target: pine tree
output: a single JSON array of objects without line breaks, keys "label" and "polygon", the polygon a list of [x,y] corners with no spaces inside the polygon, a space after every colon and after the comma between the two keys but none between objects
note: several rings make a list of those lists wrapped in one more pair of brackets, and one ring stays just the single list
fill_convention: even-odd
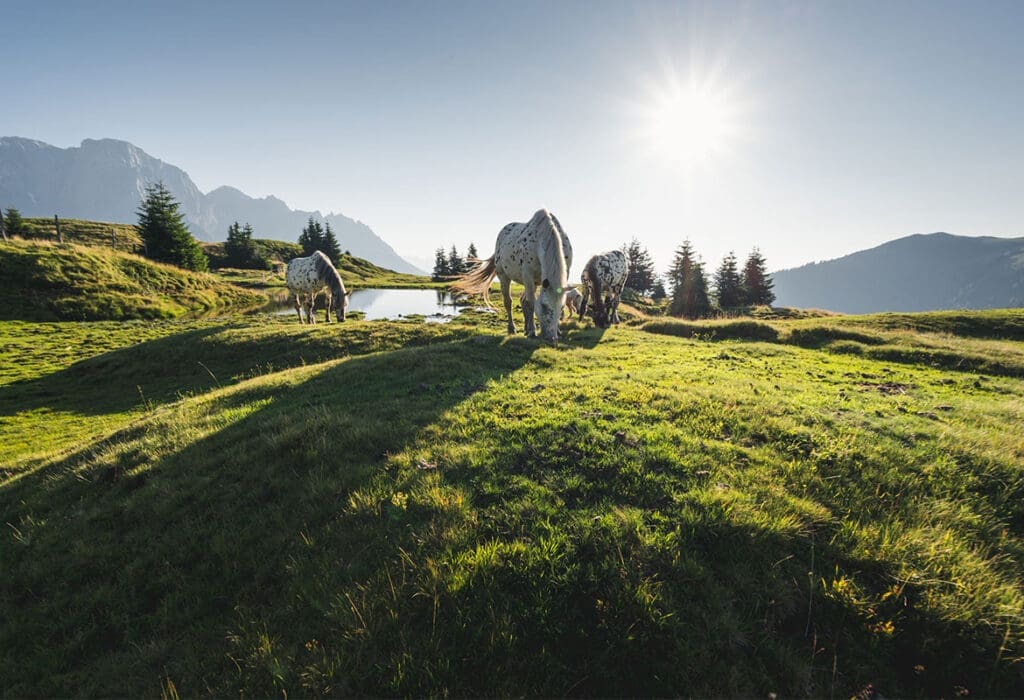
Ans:
[{"label": "pine tree", "polygon": [[707,287],[707,283],[702,264],[698,259],[689,240],[685,240],[675,254],[669,274],[669,279],[672,289],[672,298],[669,311],[671,315],[695,319],[707,315],[711,308]]},{"label": "pine tree", "polygon": [[448,264],[449,274],[459,274],[463,271],[464,263],[463,258],[459,255],[455,245],[453,244],[450,251],[448,259]]},{"label": "pine tree", "polygon": [[208,270],[208,260],[198,243],[192,236],[185,224],[179,209],[180,205],[162,183],[158,182],[147,186],[145,190],[145,196],[138,210],[138,223],[136,227],[145,246],[145,255],[152,259],[192,270],[203,271]]},{"label": "pine tree", "polygon": [[22,236],[25,232],[25,223],[18,209],[14,208],[7,208],[4,220],[4,230],[8,236]]},{"label": "pine tree", "polygon": [[451,274],[448,265],[448,258],[443,247],[439,247],[435,252],[435,262],[432,275],[433,281],[440,281],[444,280]]},{"label": "pine tree", "polygon": [[253,239],[253,230],[250,224],[246,223],[242,228],[237,221],[229,226],[227,240],[225,244],[225,261],[227,266],[244,269],[270,269],[272,264],[264,248]]},{"label": "pine tree", "polygon": [[668,297],[663,279],[659,275],[655,280],[652,290],[651,298],[655,301],[659,301]]},{"label": "pine tree", "polygon": [[476,266],[479,257],[476,246],[471,242],[468,247],[466,259],[464,259],[462,271],[464,272],[468,272]]},{"label": "pine tree", "polygon": [[341,252],[339,243],[329,223],[325,221],[325,228],[322,240],[323,246],[321,250],[325,253],[335,266],[339,264],[341,256]]},{"label": "pine tree", "polygon": [[318,250],[322,250],[324,246],[324,230],[319,221],[315,221],[311,215],[306,226],[302,231],[297,242],[303,249],[303,255],[308,257]]},{"label": "pine tree", "polygon": [[626,260],[629,268],[625,286],[641,294],[645,294],[654,289],[655,279],[655,273],[654,264],[647,250],[642,248],[638,240],[634,237],[625,248]]},{"label": "pine tree", "polygon": [[723,310],[732,309],[744,305],[744,294],[734,252],[730,251],[717,270],[714,277],[715,292],[719,308]]},{"label": "pine tree", "polygon": [[755,247],[745,262],[741,278],[741,284],[744,296],[744,303],[748,305],[771,305],[776,299],[773,289],[773,281],[768,275],[766,269],[766,261],[760,251]]}]

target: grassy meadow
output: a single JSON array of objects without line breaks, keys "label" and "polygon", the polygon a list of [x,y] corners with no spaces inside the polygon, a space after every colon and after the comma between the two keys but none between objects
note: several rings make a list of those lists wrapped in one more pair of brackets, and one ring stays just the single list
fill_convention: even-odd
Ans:
[{"label": "grassy meadow", "polygon": [[359,321],[302,328],[292,316],[116,322],[0,322],[0,651],[0,696],[288,695],[591,696],[653,695],[850,697],[871,685],[886,697],[1000,697],[1024,695],[1024,345],[1024,310],[934,314],[772,318],[690,323],[634,314],[610,331],[568,320],[559,347],[505,334],[502,315],[468,312],[450,324]]}]

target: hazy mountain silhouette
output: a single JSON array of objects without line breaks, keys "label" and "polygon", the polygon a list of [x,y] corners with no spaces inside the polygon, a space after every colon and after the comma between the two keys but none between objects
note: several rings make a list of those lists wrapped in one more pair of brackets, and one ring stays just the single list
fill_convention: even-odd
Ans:
[{"label": "hazy mountain silhouette", "polygon": [[147,184],[160,180],[181,204],[181,210],[194,236],[200,240],[221,241],[226,239],[228,225],[235,221],[250,223],[259,238],[295,241],[310,216],[331,224],[343,250],[392,270],[422,274],[422,270],[403,259],[365,224],[342,215],[293,210],[276,197],[253,198],[234,188],[220,187],[204,195],[185,171],[151,156],[131,143],[112,139],[85,139],[80,147],[60,148],[39,141],[15,137],[1,137],[0,142],[0,208],[15,207],[25,216],[60,216],[123,223],[136,223],[137,210]]},{"label": "hazy mountain silhouette", "polygon": [[837,259],[772,273],[777,305],[804,308],[819,308],[848,313],[1024,307],[1024,238],[969,237],[942,233],[912,235]]}]

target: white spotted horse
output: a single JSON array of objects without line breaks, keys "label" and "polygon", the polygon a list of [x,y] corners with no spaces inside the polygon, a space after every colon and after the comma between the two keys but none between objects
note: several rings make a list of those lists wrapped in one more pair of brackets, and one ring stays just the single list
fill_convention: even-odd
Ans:
[{"label": "white spotted horse", "polygon": [[620,249],[594,255],[586,264],[581,275],[583,292],[579,310],[581,320],[591,304],[591,315],[596,325],[601,328],[607,328],[613,322],[619,324],[620,320],[617,311],[620,297],[628,275],[628,265],[624,254]]},{"label": "white spotted horse", "polygon": [[350,292],[347,292],[339,274],[326,254],[317,250],[311,256],[295,258],[288,262],[286,273],[286,283],[290,296],[294,296],[296,310],[299,316],[300,323],[304,323],[303,310],[310,324],[315,324],[314,305],[316,296],[326,288],[325,322],[330,322],[330,313],[333,307],[338,322],[345,321]]},{"label": "white spotted horse", "polygon": [[493,278],[498,276],[508,321],[508,334],[516,333],[512,313],[511,281],[515,281],[525,285],[522,300],[526,336],[535,337],[534,311],[539,322],[541,337],[551,344],[557,343],[559,336],[558,324],[565,301],[568,271],[572,260],[572,247],[557,218],[545,209],[541,209],[526,223],[511,223],[502,228],[497,237],[494,254],[469,272],[457,278],[452,287],[455,292],[467,294],[484,294],[485,301]]}]

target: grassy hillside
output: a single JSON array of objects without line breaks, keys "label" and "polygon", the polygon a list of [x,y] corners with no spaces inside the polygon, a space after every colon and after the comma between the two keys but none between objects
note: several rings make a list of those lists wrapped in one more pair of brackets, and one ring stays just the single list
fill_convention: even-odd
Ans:
[{"label": "grassy hillside", "polygon": [[[445,284],[432,282],[426,277],[397,272],[380,267],[366,260],[342,253],[337,269],[345,285],[348,290],[370,287],[389,288],[442,288]],[[218,269],[214,274],[228,282],[244,286],[265,287],[284,287],[284,266],[278,266],[274,271],[244,270],[229,268]],[[280,245],[275,247],[274,259],[283,262],[301,255],[301,250],[297,245],[278,241],[269,241]],[[208,256],[222,256],[223,243],[203,244],[204,250]],[[278,256],[283,253],[287,255],[283,258]],[[292,252],[291,246],[298,250]],[[258,241],[262,244],[268,241]]]},{"label": "grassy hillside", "polygon": [[0,619],[0,690],[6,695],[497,695],[851,696],[870,684],[887,697],[1020,696],[1024,691],[1024,434],[1011,428],[1024,419],[1023,345],[1003,334],[1024,319],[1021,310],[999,316],[949,315],[940,334],[926,331],[935,321],[844,318],[691,324],[641,320],[603,332],[571,322],[558,349],[501,334],[502,319],[484,313],[479,324],[346,323],[304,328],[287,319],[105,324],[1,324],[0,407],[4,470],[0,475]]},{"label": "grassy hillside", "polygon": [[[142,246],[141,238],[133,225],[72,219],[60,219],[60,228],[65,242],[82,245],[112,247],[127,252],[138,252]],[[31,217],[24,219],[25,229],[22,237],[26,239],[58,242],[55,224],[52,218],[39,218]]]},{"label": "grassy hillside", "polygon": [[219,281],[211,275],[191,272],[104,247],[12,241],[0,243],[0,319],[46,320],[149,319],[178,317],[186,314],[207,313],[217,309],[250,307],[265,302],[266,296]]}]

